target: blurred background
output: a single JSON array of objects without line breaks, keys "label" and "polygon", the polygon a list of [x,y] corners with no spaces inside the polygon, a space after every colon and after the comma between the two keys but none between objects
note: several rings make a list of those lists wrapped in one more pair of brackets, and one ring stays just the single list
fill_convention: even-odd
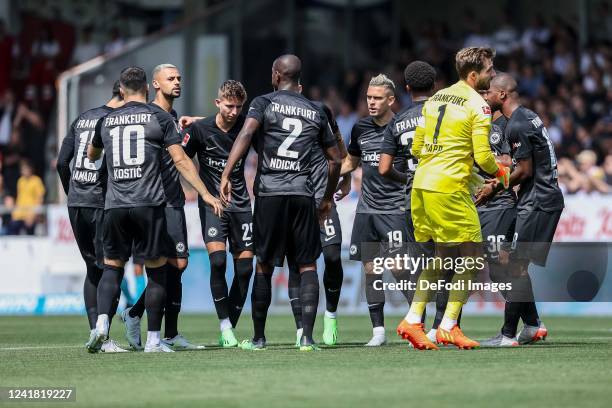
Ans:
[{"label": "blurred background", "polygon": [[[522,103],[539,114],[547,127],[559,160],[560,184],[566,196],[566,207],[557,231],[556,241],[610,242],[612,232],[612,2],[596,0],[433,1],[420,3],[395,0],[299,0],[277,1],[121,0],[25,0],[0,2],[0,313],[77,313],[82,310],[81,289],[84,266],[75,245],[55,167],[58,148],[69,124],[80,112],[105,103],[122,67],[138,64],[149,72],[156,64],[170,62],[179,67],[183,77],[183,93],[174,106],[179,114],[208,115],[214,112],[213,100],[220,83],[229,77],[244,82],[250,98],[270,91],[270,66],[275,57],[288,51],[302,57],[304,92],[312,99],[324,101],[332,108],[346,141],[355,122],[367,114],[365,90],[371,77],[383,71],[397,83],[396,111],[413,103],[404,89],[403,68],[416,58],[430,62],[438,71],[437,89],[455,82],[454,53],[464,46],[490,45],[497,50],[496,69],[512,73],[518,80]],[[191,254],[184,304],[187,311],[213,311],[208,286],[208,266],[192,191],[187,189]],[[346,261],[343,307],[348,311],[364,311],[359,266]],[[345,245],[349,242],[356,202],[360,193],[360,171],[353,178],[353,193],[339,204]],[[551,313],[612,313],[602,305],[550,305]],[[276,304],[286,312],[286,271],[275,274]],[[254,178],[256,156],[250,155],[247,178]],[[473,311],[488,312],[493,310],[490,302],[484,302]],[[603,277],[600,284],[611,285]]]}]

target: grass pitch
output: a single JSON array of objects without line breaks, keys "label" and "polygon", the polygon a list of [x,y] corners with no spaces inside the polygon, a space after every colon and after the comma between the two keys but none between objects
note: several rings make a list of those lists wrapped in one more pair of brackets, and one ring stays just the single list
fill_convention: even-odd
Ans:
[{"label": "grass pitch", "polygon": [[[612,398],[612,318],[544,318],[550,334],[548,341],[536,345],[510,349],[483,349],[468,351],[445,348],[438,352],[413,351],[393,333],[398,318],[387,317],[387,334],[390,344],[380,348],[363,348],[371,333],[368,316],[351,317],[341,316],[339,322],[340,345],[314,353],[299,352],[292,347],[295,333],[292,318],[288,316],[273,316],[268,319],[268,350],[255,352],[216,347],[218,323],[214,315],[183,315],[178,326],[188,339],[208,345],[207,350],[156,354],[133,353],[89,355],[83,345],[88,335],[85,317],[0,317],[0,386],[76,386],[77,403],[32,404],[0,402],[0,406],[169,407],[332,407],[451,406],[490,407],[494,406],[543,407],[608,406]],[[463,324],[467,335],[481,339],[496,333],[501,323],[501,317],[465,317]],[[244,316],[236,332],[239,339],[252,335],[250,316]],[[122,344],[126,345],[122,323],[116,317],[110,334]],[[320,338],[322,321],[321,317],[317,322],[316,338]]]}]

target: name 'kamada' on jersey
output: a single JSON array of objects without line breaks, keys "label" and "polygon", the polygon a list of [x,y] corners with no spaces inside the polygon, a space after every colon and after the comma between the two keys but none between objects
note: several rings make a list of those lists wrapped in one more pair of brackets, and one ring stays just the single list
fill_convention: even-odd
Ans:
[{"label": "name 'kamada' on jersey", "polygon": [[77,182],[90,184],[91,183],[96,183],[98,180],[98,171],[76,170],[72,173],[72,179]]}]

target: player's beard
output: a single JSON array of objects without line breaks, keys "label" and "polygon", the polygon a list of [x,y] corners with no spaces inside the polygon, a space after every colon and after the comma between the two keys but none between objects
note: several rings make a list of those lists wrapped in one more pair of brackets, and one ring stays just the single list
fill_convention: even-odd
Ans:
[{"label": "player's beard", "polygon": [[176,99],[180,97],[180,89],[178,95],[175,96],[173,92],[175,91],[173,90],[168,93],[164,93],[164,97],[168,100],[172,100]]},{"label": "player's beard", "polygon": [[483,77],[479,77],[477,82],[476,83],[476,91],[485,91],[489,89],[491,80],[493,78],[489,77],[487,78]]}]

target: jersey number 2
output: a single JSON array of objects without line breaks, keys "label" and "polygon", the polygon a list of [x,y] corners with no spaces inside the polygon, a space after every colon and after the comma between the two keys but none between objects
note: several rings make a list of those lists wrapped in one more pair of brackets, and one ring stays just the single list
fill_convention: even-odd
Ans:
[{"label": "jersey number 2", "polygon": [[297,159],[300,154],[296,151],[288,149],[291,145],[302,132],[302,124],[301,120],[293,118],[285,118],[282,123],[282,128],[291,132],[279,147],[278,150],[278,156],[286,157],[293,159]]}]

